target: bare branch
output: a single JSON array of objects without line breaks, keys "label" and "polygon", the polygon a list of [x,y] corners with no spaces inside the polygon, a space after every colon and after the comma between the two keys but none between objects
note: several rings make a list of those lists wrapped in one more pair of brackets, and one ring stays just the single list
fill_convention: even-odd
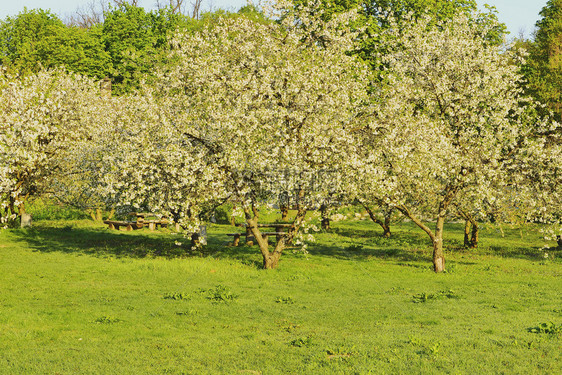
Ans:
[{"label": "bare branch", "polygon": [[192,7],[192,18],[195,19],[199,19],[201,5],[203,1],[201,0],[195,0],[195,1],[191,3]]},{"label": "bare branch", "polygon": [[100,24],[104,22],[104,14],[107,10],[107,3],[102,0],[92,0],[88,3],[87,3],[82,7],[77,8],[74,14],[70,15],[65,22],[67,25],[72,26],[88,29],[96,25]]}]

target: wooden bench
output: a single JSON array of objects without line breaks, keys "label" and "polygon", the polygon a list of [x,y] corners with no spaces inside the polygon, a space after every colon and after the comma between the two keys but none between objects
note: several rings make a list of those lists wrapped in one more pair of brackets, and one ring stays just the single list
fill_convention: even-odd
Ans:
[{"label": "wooden bench", "polygon": [[168,220],[164,218],[160,220],[144,220],[144,216],[137,215],[137,221],[130,221],[108,220],[103,220],[104,224],[107,224],[109,229],[119,230],[120,227],[126,227],[125,231],[130,231],[142,228],[146,226],[151,230],[155,230],[159,226],[165,228],[168,226],[169,222]]},{"label": "wooden bench", "polygon": [[[239,246],[239,244],[242,233],[229,233],[228,236],[232,236],[233,237],[233,241],[231,245],[234,246]],[[246,242],[248,242],[247,238],[246,237]]]},{"label": "wooden bench", "polygon": [[[249,246],[253,246],[255,237],[248,231],[244,233],[229,233],[226,235],[233,237],[232,246],[239,246],[241,236],[245,234],[246,244]],[[289,234],[286,232],[261,232],[262,238],[268,242],[269,236],[276,236],[276,240],[279,241],[283,235],[285,236]]]},{"label": "wooden bench", "polygon": [[146,217],[157,217],[159,216],[152,213],[142,213],[132,212],[128,215],[136,217],[136,222],[142,227],[145,223],[151,231],[156,230],[159,226],[162,228],[167,228],[170,223],[166,217],[162,217],[161,219],[145,220]]},{"label": "wooden bench", "polygon": [[148,225],[148,228],[152,231],[153,231],[158,228],[159,225],[162,228],[167,228],[169,223],[166,219],[161,219],[163,220],[147,220],[143,221],[143,223]]},{"label": "wooden bench", "polygon": [[142,228],[144,224],[136,221],[126,221],[108,220],[104,220],[104,224],[107,224],[109,229],[112,229],[119,230],[120,227],[125,227],[125,231],[130,231]]}]

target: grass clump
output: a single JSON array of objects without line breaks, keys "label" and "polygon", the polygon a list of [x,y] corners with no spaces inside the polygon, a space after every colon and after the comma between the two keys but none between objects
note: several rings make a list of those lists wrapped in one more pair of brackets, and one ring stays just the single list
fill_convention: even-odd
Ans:
[{"label": "grass clump", "polygon": [[176,292],[171,292],[173,293],[169,293],[165,294],[163,298],[165,299],[178,300],[185,300],[190,299],[191,296],[190,295],[186,293]]},{"label": "grass clump", "polygon": [[303,337],[295,339],[290,342],[290,345],[294,347],[310,347],[314,344],[314,340],[312,336],[305,336],[307,337]]},{"label": "grass clump", "polygon": [[293,298],[289,296],[284,297],[282,296],[278,296],[275,301],[276,303],[287,304],[294,304],[295,302]]},{"label": "grass clump", "polygon": [[417,303],[424,303],[432,300],[445,299],[459,299],[460,297],[452,290],[444,290],[436,293],[420,293],[412,296],[412,302]]},{"label": "grass clump", "polygon": [[538,326],[529,328],[528,331],[532,333],[543,334],[553,335],[558,336],[562,335],[562,324],[558,325],[552,322],[547,322],[549,323],[540,323]]},{"label": "grass clump", "polygon": [[115,317],[111,316],[102,316],[98,318],[93,322],[100,324],[112,324],[120,322],[121,320]]},{"label": "grass clump", "polygon": [[238,298],[238,295],[234,294],[229,288],[223,285],[217,285],[216,287],[208,290],[208,294],[207,298],[216,303],[226,303],[231,302]]}]

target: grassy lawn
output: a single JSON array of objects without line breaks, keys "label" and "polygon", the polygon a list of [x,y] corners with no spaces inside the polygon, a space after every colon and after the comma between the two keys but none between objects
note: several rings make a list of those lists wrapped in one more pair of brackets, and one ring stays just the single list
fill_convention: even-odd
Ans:
[{"label": "grassy lawn", "polygon": [[[547,260],[539,234],[534,228],[505,229],[505,237],[492,227],[482,230],[480,250],[461,249],[462,225],[453,223],[447,227],[447,273],[436,274],[431,271],[431,251],[426,235],[407,222],[393,228],[394,238],[382,239],[378,227],[367,221],[335,222],[330,233],[320,233],[307,254],[288,252],[282,256],[279,270],[263,271],[257,248],[224,246],[233,227],[216,225],[209,228],[209,247],[196,253],[175,245],[182,238],[166,230],[155,231],[115,232],[87,220],[73,221],[38,221],[33,229],[0,231],[0,374],[130,374],[157,373],[186,374],[344,374],[451,373],[562,374],[562,252],[550,248]],[[536,333],[529,330],[549,321],[556,324]]]}]

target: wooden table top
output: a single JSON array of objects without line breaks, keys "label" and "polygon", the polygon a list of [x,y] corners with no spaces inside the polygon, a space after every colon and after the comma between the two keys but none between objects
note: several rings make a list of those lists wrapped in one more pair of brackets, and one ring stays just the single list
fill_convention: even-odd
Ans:
[{"label": "wooden table top", "polygon": [[[258,222],[257,227],[277,227],[288,228],[292,226],[292,224],[286,223],[259,223]],[[246,227],[247,225],[247,223],[239,223],[241,224],[236,224],[236,226],[241,227]]]}]

